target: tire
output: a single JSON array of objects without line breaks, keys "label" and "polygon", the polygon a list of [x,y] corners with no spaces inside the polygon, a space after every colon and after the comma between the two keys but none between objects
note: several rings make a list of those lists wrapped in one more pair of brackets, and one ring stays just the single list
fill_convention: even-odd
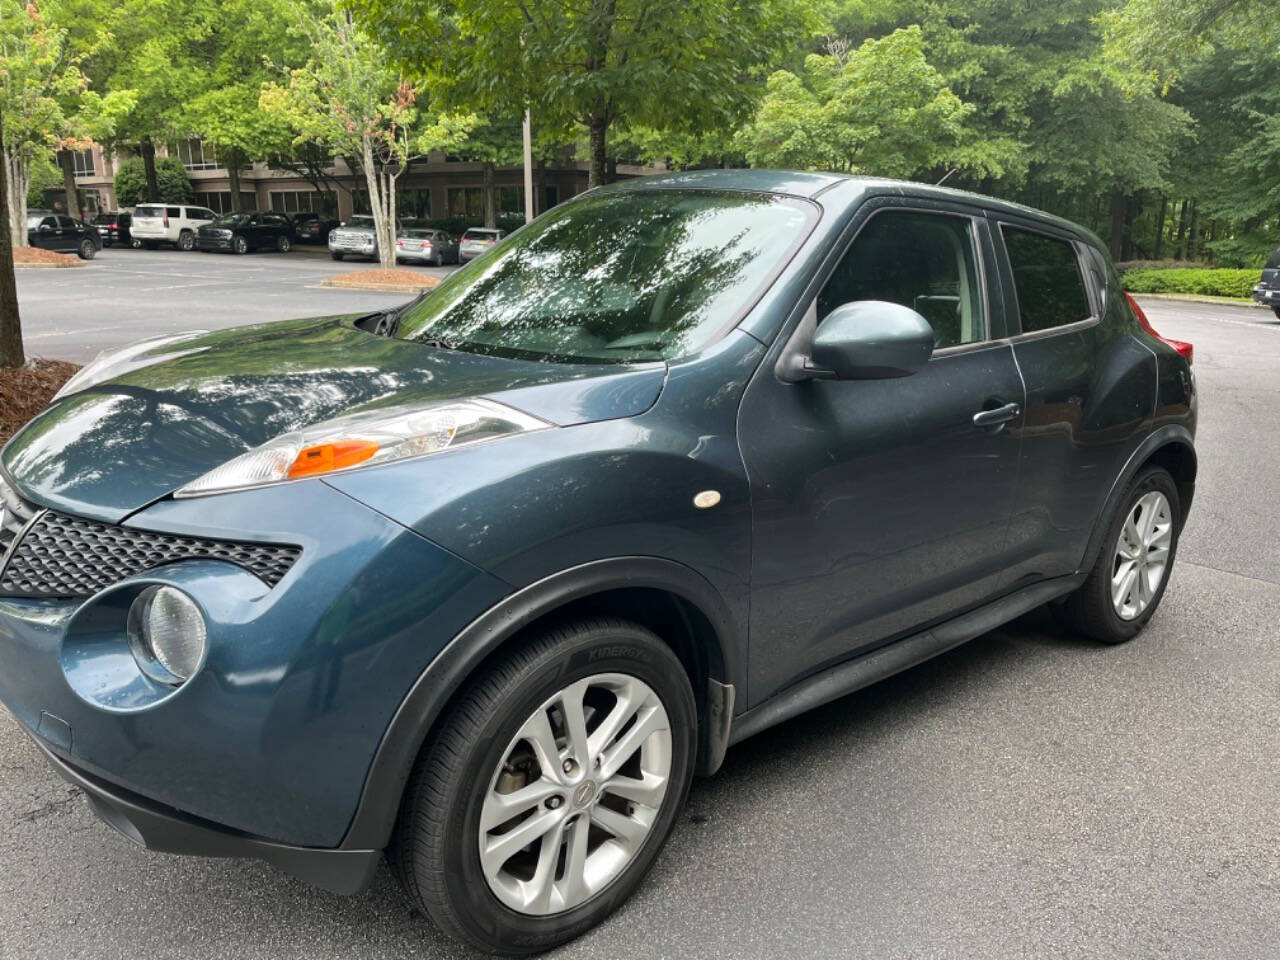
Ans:
[{"label": "tire", "polygon": [[141,248],[142,244],[141,240],[134,239],[130,241],[130,247],[133,249],[137,249]]},{"label": "tire", "polygon": [[335,261],[342,261],[344,258],[344,254],[340,252],[335,252],[331,251],[331,258]]},{"label": "tire", "polygon": [[248,253],[248,241],[242,236],[235,236],[232,241],[232,249],[235,254],[242,255]]},{"label": "tire", "polygon": [[[635,891],[674,826],[692,777],[696,739],[696,714],[690,682],[679,660],[658,637],[635,623],[608,618],[566,624],[538,635],[496,663],[464,689],[423,748],[405,795],[387,857],[406,891],[442,931],[479,950],[510,955],[534,954],[571,940],[602,921]],[[609,758],[609,744],[622,745],[638,727],[620,718],[622,735],[602,735],[603,767],[593,761],[545,773],[519,732],[540,717],[549,735],[556,736],[547,720],[575,696],[584,709],[584,733],[594,734],[611,721],[623,699],[586,701],[596,695],[608,698],[607,684],[620,684],[644,703],[615,714],[620,717],[661,718],[653,703],[664,709],[668,724],[643,734],[642,745]],[[654,804],[624,799],[612,792],[618,772],[601,774],[598,789],[591,770],[606,770],[624,754],[633,758],[624,765],[670,763]],[[554,880],[544,908],[517,909],[500,897],[517,896],[501,883],[502,871],[517,860],[546,862]],[[499,843],[503,833],[550,820],[558,825],[543,828],[554,841],[548,849],[537,833],[525,848],[496,857],[499,880],[491,881],[481,860],[481,842]],[[481,814],[488,798],[526,788],[554,792],[536,794],[519,825],[492,824],[481,833]],[[583,880],[574,891],[567,844],[580,834],[585,852],[575,872]],[[622,837],[634,831],[637,816],[648,821],[627,852]],[[562,724],[564,747],[551,743],[561,756],[577,756]],[[599,825],[599,817],[628,827],[620,833]],[[591,882],[581,865],[594,857],[597,865]],[[502,792],[505,776],[516,782]]]},{"label": "tire", "polygon": [[[1114,644],[1126,642],[1139,634],[1158,608],[1173,570],[1182,522],[1181,507],[1176,485],[1168,472],[1161,467],[1151,466],[1141,471],[1131,484],[1110,518],[1099,555],[1084,584],[1066,599],[1062,609],[1070,622],[1083,634],[1100,642]],[[1150,576],[1144,581],[1143,564],[1139,564],[1134,590],[1147,586],[1145,603],[1133,592],[1126,594],[1134,603],[1124,603],[1113,598],[1113,579],[1126,563],[1121,554],[1121,535],[1131,518],[1136,518],[1134,528],[1140,532],[1146,517],[1155,517],[1153,537],[1164,543],[1163,552],[1158,552],[1157,545],[1149,540],[1139,553],[1143,559],[1153,555],[1164,560],[1158,583],[1150,590]],[[1138,507],[1145,498],[1151,504],[1154,495],[1162,496],[1167,507],[1167,516],[1162,524],[1160,512]],[[1167,534],[1158,533],[1167,525]]]},{"label": "tire", "polygon": [[89,239],[84,239],[81,243],[78,249],[78,256],[85,261],[94,259],[97,251],[96,245]]},{"label": "tire", "polygon": [[278,236],[276,243],[276,248],[279,253],[288,253],[292,246],[290,238],[286,236]]},{"label": "tire", "polygon": [[193,250],[195,246],[195,236],[193,232],[189,230],[183,230],[180,234],[177,243],[177,248],[188,253]]},{"label": "tire", "polygon": [[1280,319],[1280,307],[1273,307],[1273,311],[1278,319]]}]

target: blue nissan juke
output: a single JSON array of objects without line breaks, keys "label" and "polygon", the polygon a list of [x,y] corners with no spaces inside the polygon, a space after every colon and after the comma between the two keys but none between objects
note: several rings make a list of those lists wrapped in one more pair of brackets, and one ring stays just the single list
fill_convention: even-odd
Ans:
[{"label": "blue nissan juke", "polygon": [[129,838],[155,850],[262,859],[331,891],[361,891],[385,853],[412,899],[447,933],[477,948],[511,955],[548,949],[594,926],[634,891],[668,837],[694,775],[714,774],[732,743],[937,654],[1045,603],[1103,643],[1132,639],[1158,610],[1194,491],[1196,398],[1191,345],[1161,338],[1122,291],[1104,248],[1087,230],[1026,208],[937,187],[830,175],[710,170],[645,179],[589,192],[531,222],[406,307],[379,314],[310,319],[155,339],[105,355],[79,373],[0,454],[0,698],[62,776],[83,788],[97,814]]}]

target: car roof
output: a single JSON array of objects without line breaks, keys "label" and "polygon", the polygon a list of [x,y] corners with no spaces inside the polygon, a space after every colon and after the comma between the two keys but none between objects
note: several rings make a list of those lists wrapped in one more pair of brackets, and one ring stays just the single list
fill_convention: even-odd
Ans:
[{"label": "car roof", "polygon": [[837,185],[862,186],[866,192],[954,200],[976,205],[992,211],[1034,219],[1084,237],[1097,244],[1102,244],[1091,231],[1061,217],[1017,203],[967,191],[919,182],[847,174],[758,169],[713,169],[660,174],[622,181],[600,189],[612,191],[684,188],[734,190],[764,192],[814,199]]}]

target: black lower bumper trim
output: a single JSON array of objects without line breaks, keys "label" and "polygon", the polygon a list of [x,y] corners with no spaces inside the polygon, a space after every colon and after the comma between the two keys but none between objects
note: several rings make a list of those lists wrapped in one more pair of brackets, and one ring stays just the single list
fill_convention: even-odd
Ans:
[{"label": "black lower bumper trim", "polygon": [[85,792],[91,807],[99,817],[127,838],[149,849],[161,852],[211,857],[256,858],[266,861],[284,872],[324,889],[341,894],[356,894],[368,888],[382,851],[308,848],[276,843],[199,820],[126,791],[77,768],[56,754],[37,739],[33,738],[58,774]]}]

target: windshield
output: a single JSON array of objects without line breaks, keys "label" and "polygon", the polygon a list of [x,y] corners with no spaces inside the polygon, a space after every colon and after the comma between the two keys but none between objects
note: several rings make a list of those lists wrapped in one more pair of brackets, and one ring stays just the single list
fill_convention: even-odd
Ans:
[{"label": "windshield", "polygon": [[247,222],[249,218],[247,214],[241,213],[229,213],[217,217],[213,222],[218,225],[228,227],[241,225]]},{"label": "windshield", "polygon": [[347,221],[342,226],[360,229],[374,229],[374,222],[372,216],[354,215]]},{"label": "windshield", "polygon": [[695,352],[737,318],[808,229],[812,208],[803,202],[765,195],[703,191],[648,190],[588,196],[552,211],[505,240],[467,269],[455,273],[403,316],[397,335],[408,340],[437,341],[456,349],[520,358],[564,362],[629,362],[670,359]]}]

